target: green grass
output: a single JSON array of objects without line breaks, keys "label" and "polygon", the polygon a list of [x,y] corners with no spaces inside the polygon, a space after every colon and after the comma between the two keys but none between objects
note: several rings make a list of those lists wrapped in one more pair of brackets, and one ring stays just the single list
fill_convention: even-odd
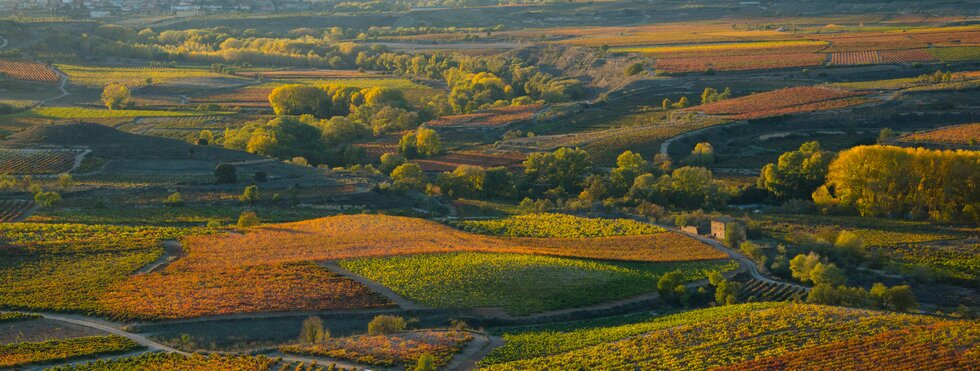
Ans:
[{"label": "green grass", "polygon": [[220,115],[227,114],[223,112],[195,111],[175,111],[153,110],[118,110],[98,109],[75,107],[39,107],[13,116],[20,118],[49,119],[87,119],[110,118],[154,117],[172,117],[195,116]]},{"label": "green grass", "polygon": [[703,279],[710,270],[730,270],[736,267],[735,262],[706,262],[656,263],[597,261],[590,260],[515,254],[451,253],[348,260],[338,262],[341,266],[382,284],[415,301],[429,306],[458,308],[499,307],[514,315],[524,315],[558,309],[579,307],[636,296],[655,291],[658,278],[664,273],[678,269],[682,271],[686,280]]},{"label": "green grass", "polygon": [[613,219],[585,218],[563,214],[529,214],[509,217],[504,219],[460,222],[459,226],[463,229],[471,232],[510,237],[575,238],[644,235],[666,232],[663,228],[627,219]]}]

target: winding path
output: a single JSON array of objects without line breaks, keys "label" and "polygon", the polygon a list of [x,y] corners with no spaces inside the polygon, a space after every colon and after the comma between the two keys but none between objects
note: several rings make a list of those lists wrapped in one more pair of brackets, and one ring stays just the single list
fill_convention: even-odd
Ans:
[{"label": "winding path", "polygon": [[74,324],[95,329],[127,338],[147,348],[152,351],[159,351],[190,355],[190,353],[184,352],[154,341],[143,335],[131,333],[122,330],[120,325],[115,323],[84,316],[64,314],[40,313],[35,313],[47,319]]},{"label": "winding path", "polygon": [[164,251],[160,258],[153,262],[136,271],[136,274],[146,274],[161,270],[174,261],[184,255],[184,251],[182,246],[178,240],[167,240],[163,242]]},{"label": "winding path", "polygon": [[809,292],[810,288],[805,286],[783,281],[773,279],[761,273],[758,268],[755,262],[748,257],[733,249],[728,248],[721,243],[713,239],[699,235],[693,234],[669,227],[661,226],[677,233],[681,233],[688,236],[710,245],[715,248],[727,253],[733,259],[734,259],[747,270],[754,279],[768,283],[780,285],[786,285]]},{"label": "winding path", "polygon": [[327,270],[346,277],[359,283],[369,288],[373,291],[385,297],[396,304],[401,310],[411,310],[430,309],[406,298],[396,293],[388,287],[341,267],[333,262],[320,262],[319,265]]},{"label": "winding path", "polygon": [[0,51],[8,45],[8,41],[4,37],[0,36]]}]

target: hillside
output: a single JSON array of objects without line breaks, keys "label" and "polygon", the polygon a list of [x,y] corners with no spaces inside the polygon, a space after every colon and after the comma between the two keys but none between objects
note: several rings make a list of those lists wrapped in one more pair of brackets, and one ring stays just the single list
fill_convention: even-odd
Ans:
[{"label": "hillside", "polygon": [[754,303],[697,310],[616,326],[521,332],[504,335],[506,345],[493,351],[482,363],[490,370],[564,369],[707,369],[718,367],[737,369],[773,369],[830,368],[859,369],[873,364],[882,369],[908,368],[967,369],[977,364],[977,349],[980,338],[980,325],[966,321],[944,320],[928,316],[890,313],[837,307],[784,303]]},{"label": "hillside", "polygon": [[60,125],[37,125],[15,134],[5,140],[0,142],[0,146],[12,148],[34,148],[67,147],[92,149],[93,155],[112,159],[143,160],[200,160],[218,162],[233,162],[265,159],[259,156],[218,147],[198,146],[182,141],[167,138],[138,135],[124,132],[102,125],[90,123],[76,123]]}]

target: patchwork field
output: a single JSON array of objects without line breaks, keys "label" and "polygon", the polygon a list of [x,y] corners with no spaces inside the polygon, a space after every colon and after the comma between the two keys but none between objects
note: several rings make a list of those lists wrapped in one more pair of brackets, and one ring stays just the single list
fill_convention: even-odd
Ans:
[{"label": "patchwork field", "polygon": [[243,235],[231,234],[190,237],[182,239],[189,254],[162,271],[131,277],[104,296],[102,304],[121,316],[143,318],[175,318],[243,312],[383,307],[390,303],[351,281],[321,269],[311,262],[318,261],[466,251],[533,254],[589,258],[661,262],[724,259],[727,255],[686,236],[665,232],[650,236],[630,236],[587,239],[504,239],[470,234],[429,221],[401,217],[357,215],[330,217],[301,222],[258,227]]},{"label": "patchwork field", "polygon": [[204,68],[182,67],[112,67],[57,64],[57,68],[69,76],[71,83],[91,87],[100,88],[110,83],[116,83],[134,87],[138,87],[181,80],[200,78],[223,78],[227,79],[236,77],[216,73]]},{"label": "patchwork field", "polygon": [[33,363],[54,362],[89,356],[122,353],[139,349],[143,347],[129,339],[111,334],[110,336],[96,336],[38,342],[28,342],[0,345],[0,367],[16,367]]},{"label": "patchwork field", "polygon": [[54,174],[63,173],[71,170],[81,151],[73,150],[11,149],[0,149],[0,174]]}]

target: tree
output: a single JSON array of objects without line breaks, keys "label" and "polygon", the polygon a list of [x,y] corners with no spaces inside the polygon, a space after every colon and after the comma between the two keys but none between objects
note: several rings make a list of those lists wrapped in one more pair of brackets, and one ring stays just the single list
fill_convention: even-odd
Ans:
[{"label": "tree", "polygon": [[399,149],[399,153],[403,156],[408,159],[413,159],[418,157],[419,153],[417,145],[417,138],[415,132],[409,132],[404,135],[400,140],[398,145]]},{"label": "tree", "polygon": [[835,160],[830,164],[825,185],[813,193],[815,203],[825,211],[855,212],[863,216],[882,217],[901,217],[919,219],[927,218],[944,222],[980,223],[980,216],[976,212],[980,204],[980,151],[931,150],[923,148],[877,146],[859,146],[840,152]]},{"label": "tree", "polygon": [[690,163],[701,166],[705,166],[710,164],[714,162],[715,158],[713,146],[707,142],[702,142],[697,144],[692,151],[689,160]]},{"label": "tree", "polygon": [[895,286],[888,289],[886,296],[886,301],[895,311],[904,312],[918,307],[917,301],[909,285],[902,285],[900,286]]},{"label": "tree", "polygon": [[239,201],[250,205],[254,205],[259,199],[259,193],[257,185],[253,184],[246,187],[243,192],[239,197]]},{"label": "tree", "polygon": [[568,191],[579,191],[582,182],[591,169],[592,163],[589,154],[585,150],[566,148],[560,148],[552,153],[533,153],[523,162],[525,176],[532,181],[547,184],[553,187],[562,187]]},{"label": "tree", "polygon": [[434,130],[426,128],[419,128],[416,137],[416,147],[418,154],[424,157],[430,157],[443,153],[443,147],[439,135]]},{"label": "tree", "polygon": [[330,333],[328,329],[326,329],[320,317],[316,316],[310,316],[304,320],[301,327],[300,338],[301,341],[308,344],[315,344],[324,341],[330,337]]},{"label": "tree", "polygon": [[740,287],[737,283],[726,280],[721,280],[715,288],[715,302],[720,305],[729,305],[737,303],[737,297]]},{"label": "tree", "polygon": [[796,151],[786,152],[779,157],[777,163],[771,163],[762,168],[759,180],[759,187],[765,189],[779,199],[810,199],[812,194],[825,180],[832,157],[828,152],[821,151],[819,143],[815,141],[805,143]]},{"label": "tree", "polygon": [[380,160],[381,165],[379,170],[385,173],[389,173],[397,167],[405,163],[406,163],[406,159],[403,157],[395,153],[385,153],[381,155]]},{"label": "tree", "polygon": [[296,84],[282,85],[274,88],[268,97],[271,106],[277,115],[297,115],[308,114],[323,117],[329,113],[329,107],[330,100],[324,91],[316,87]]},{"label": "tree", "polygon": [[811,272],[814,267],[821,262],[821,257],[813,251],[808,254],[799,254],[790,260],[790,268],[792,277],[803,282],[810,282]]},{"label": "tree", "polygon": [[238,219],[237,224],[238,227],[243,229],[259,225],[260,221],[257,215],[254,211],[246,211],[241,213]]},{"label": "tree", "polygon": [[115,83],[111,83],[104,87],[101,97],[103,104],[110,110],[120,109],[127,106],[131,101],[131,93],[128,87],[124,85]]},{"label": "tree", "polygon": [[233,183],[237,182],[237,171],[234,165],[223,163],[216,166],[214,171],[214,175],[218,183],[222,184]]},{"label": "tree", "polygon": [[58,176],[58,184],[63,188],[67,188],[72,187],[75,183],[73,177],[68,173],[63,173]]},{"label": "tree", "polygon": [[428,353],[424,353],[419,357],[415,367],[414,366],[414,371],[435,371],[438,369],[436,363],[436,359],[432,354]]},{"label": "tree", "polygon": [[495,167],[486,169],[483,184],[484,195],[490,198],[511,197],[514,193],[514,180],[511,171],[505,167]]},{"label": "tree", "polygon": [[368,135],[371,131],[367,127],[344,117],[337,116],[319,123],[321,133],[320,137],[322,142],[329,147],[335,147],[348,144]]},{"label": "tree", "polygon": [[184,202],[180,193],[176,192],[171,194],[163,201],[164,205],[174,207],[180,207],[184,205]]},{"label": "tree", "polygon": [[638,74],[644,70],[644,66],[643,63],[641,63],[637,62],[637,63],[632,64],[627,67],[624,72],[624,75],[628,77]]},{"label": "tree", "polygon": [[629,151],[625,151],[617,157],[617,167],[611,171],[609,178],[612,186],[612,192],[618,195],[624,194],[632,185],[636,177],[649,171],[649,163],[639,154]]},{"label": "tree", "polygon": [[658,292],[665,297],[674,297],[675,290],[676,286],[681,285],[683,281],[683,273],[679,270],[664,273],[659,279],[657,285]]},{"label": "tree", "polygon": [[827,264],[821,263],[817,263],[811,270],[809,280],[817,285],[822,284],[826,284],[834,286],[843,285],[846,280],[843,270],[842,270],[832,263]]},{"label": "tree", "polygon": [[877,144],[891,144],[894,140],[896,136],[891,128],[884,128],[880,130],[879,135],[877,139]]},{"label": "tree", "polygon": [[60,202],[62,198],[59,193],[52,191],[39,191],[34,194],[34,198],[35,202],[39,207],[43,208],[47,208],[52,207],[55,203]]},{"label": "tree", "polygon": [[421,169],[417,164],[411,163],[405,163],[395,168],[391,173],[391,177],[394,183],[394,188],[401,191],[414,190],[421,190],[424,182],[424,175]]},{"label": "tree", "polygon": [[761,266],[765,266],[766,256],[763,252],[760,246],[750,241],[743,241],[739,246],[739,250],[743,253]]},{"label": "tree", "polygon": [[673,108],[681,109],[685,108],[689,106],[689,101],[687,97],[683,96],[677,101],[677,102],[672,105]]},{"label": "tree", "polygon": [[672,101],[668,98],[664,98],[662,102],[662,109],[665,110],[669,109],[673,105]]},{"label": "tree", "polygon": [[369,322],[368,327],[368,335],[383,335],[406,330],[405,329],[407,324],[403,317],[390,315],[378,315]]}]

